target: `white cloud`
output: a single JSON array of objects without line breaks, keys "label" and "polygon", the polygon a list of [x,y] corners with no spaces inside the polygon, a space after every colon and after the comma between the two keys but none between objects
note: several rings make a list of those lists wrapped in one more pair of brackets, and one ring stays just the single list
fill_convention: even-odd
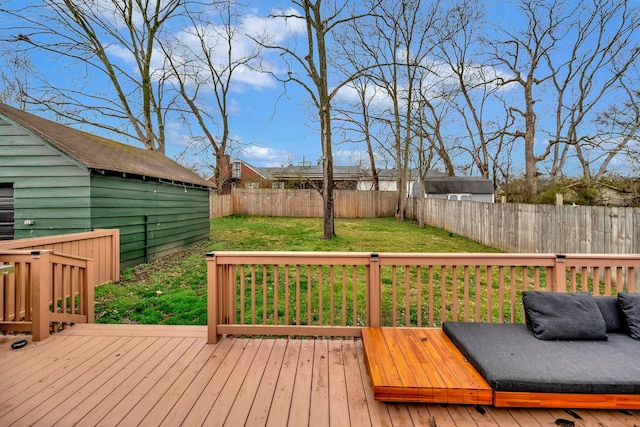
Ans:
[{"label": "white cloud", "polygon": [[290,151],[255,145],[250,146],[242,147],[237,152],[237,157],[257,166],[276,167],[288,164],[291,157]]}]

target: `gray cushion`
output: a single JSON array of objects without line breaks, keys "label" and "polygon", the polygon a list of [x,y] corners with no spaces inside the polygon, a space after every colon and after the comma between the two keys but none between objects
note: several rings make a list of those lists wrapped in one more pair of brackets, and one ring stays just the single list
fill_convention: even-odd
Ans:
[{"label": "gray cushion", "polygon": [[626,332],[627,330],[626,322],[620,307],[617,296],[598,296],[593,298],[598,306],[605,321],[607,332]]},{"label": "gray cushion", "polygon": [[444,331],[472,365],[485,379],[495,391],[615,394],[640,394],[640,363],[634,363],[640,353],[640,342],[631,339],[626,333],[610,333],[608,341],[551,341],[535,339],[524,324],[497,324],[454,322],[445,322],[442,327]]},{"label": "gray cushion", "polygon": [[522,296],[527,324],[537,338],[545,340],[607,340],[605,321],[593,297],[587,293],[565,293],[534,291],[523,291]]},{"label": "gray cushion", "polygon": [[640,339],[640,294],[620,292],[618,295],[618,304],[619,304],[627,324],[631,338],[638,340]]}]

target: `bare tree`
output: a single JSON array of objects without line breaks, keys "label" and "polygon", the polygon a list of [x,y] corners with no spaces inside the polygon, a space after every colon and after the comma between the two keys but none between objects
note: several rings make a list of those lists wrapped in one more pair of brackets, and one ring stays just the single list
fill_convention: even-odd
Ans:
[{"label": "bare tree", "polygon": [[31,89],[30,77],[34,71],[34,67],[29,57],[23,54],[10,51],[0,53],[2,64],[0,67],[0,101],[6,104],[13,105],[21,109],[25,109]]},{"label": "bare tree", "polygon": [[446,74],[451,80],[442,84],[447,90],[443,97],[450,107],[457,112],[458,120],[464,127],[465,135],[454,138],[459,140],[455,145],[457,149],[464,151],[471,160],[471,165],[457,165],[461,168],[472,169],[473,164],[484,178],[495,178],[494,172],[498,154],[501,150],[500,143],[504,140],[500,136],[505,132],[505,128],[498,125],[497,116],[494,111],[498,110],[499,100],[497,93],[506,76],[487,64],[481,38],[481,31],[489,25],[484,19],[484,9],[476,2],[464,0],[449,9],[445,23],[440,29],[443,34],[442,43],[438,44],[436,56],[447,70]]},{"label": "bare tree", "polygon": [[494,48],[492,55],[495,66],[506,67],[512,77],[504,80],[501,85],[517,85],[522,92],[522,107],[513,106],[510,110],[511,116],[521,124],[519,128],[509,134],[515,139],[524,141],[524,155],[526,192],[525,197],[527,202],[533,201],[538,193],[538,163],[546,158],[535,153],[537,122],[535,105],[538,100],[536,96],[540,86],[552,77],[551,72],[544,67],[547,54],[555,48],[566,31],[568,16],[562,14],[563,3],[558,0],[550,2],[543,0],[523,0],[519,6],[527,22],[527,27],[519,32],[502,28],[500,39],[491,44]]},{"label": "bare tree", "polygon": [[[302,13],[280,13],[272,16],[287,19],[302,19],[306,29],[306,43],[304,48],[300,48],[276,45],[264,40],[261,44],[265,47],[277,50],[297,66],[289,68],[287,76],[281,79],[284,83],[293,82],[301,86],[308,94],[318,113],[322,154],[323,179],[322,188],[324,219],[323,230],[324,239],[332,239],[335,235],[334,216],[335,218],[334,197],[332,123],[332,101],[340,89],[360,75],[360,71],[356,70],[350,75],[333,84],[330,91],[330,80],[336,76],[330,73],[329,54],[329,43],[336,27],[369,15],[369,10],[359,15],[349,9],[347,1],[299,0],[291,0],[292,4],[298,7]],[[302,73],[296,72],[297,67],[301,67]]]},{"label": "bare tree", "polygon": [[571,31],[563,37],[564,42],[569,48],[570,55],[565,58],[552,51],[545,52],[545,60],[552,76],[553,98],[555,105],[555,128],[551,133],[547,151],[553,150],[551,177],[556,177],[564,167],[572,147],[582,168],[583,178],[591,179],[590,160],[585,157],[583,147],[588,147],[596,143],[591,127],[596,108],[602,104],[608,94],[621,89],[618,84],[633,64],[637,62],[640,52],[640,22],[638,18],[640,11],[639,7],[631,7],[628,1],[612,0],[594,0],[586,7],[582,5],[568,11],[567,15],[572,17]]},{"label": "bare tree", "polygon": [[[13,34],[7,38],[18,52],[50,55],[57,62],[63,61],[67,67],[85,67],[87,75],[85,81],[70,79],[65,87],[63,81],[42,79],[39,90],[29,94],[29,102],[42,104],[59,115],[75,122],[91,125],[142,142],[146,149],[165,152],[165,110],[163,100],[165,80],[153,64],[157,38],[169,19],[175,15],[184,0],[86,0],[82,1],[60,0],[43,0],[40,5],[30,5],[0,12],[13,17],[14,26],[3,30]],[[91,112],[102,117],[98,122],[90,117]],[[105,92],[103,83],[108,82],[109,90]]]},{"label": "bare tree", "polygon": [[[636,88],[632,89],[623,81],[620,82],[628,97],[627,101],[623,103],[621,107],[613,105],[607,110],[601,113],[597,120],[598,126],[606,128],[602,135],[607,135],[607,138],[599,137],[603,140],[597,144],[599,149],[602,150],[605,155],[594,177],[596,179],[601,179],[608,171],[609,166],[616,157],[624,156],[631,163],[637,164],[640,157],[638,154],[640,150],[637,143],[640,139],[640,89]],[[635,80],[636,84],[639,80]]]},{"label": "bare tree", "polygon": [[386,124],[391,142],[380,147],[389,153],[394,160],[397,173],[397,197],[396,218],[404,220],[406,209],[412,142],[415,133],[413,112],[424,76],[431,73],[429,56],[437,42],[435,28],[441,13],[441,4],[436,2],[425,5],[419,0],[403,0],[398,2],[394,1],[382,1],[376,5],[375,13],[366,24],[352,27],[353,43],[359,46],[368,57],[371,65],[366,74],[376,87],[385,94],[387,101],[386,111],[380,113],[379,119]]},{"label": "bare tree", "polygon": [[223,188],[223,180],[221,168],[230,143],[229,98],[233,83],[238,73],[251,72],[251,69],[258,66],[257,61],[260,55],[259,45],[251,43],[238,43],[244,39],[250,40],[242,27],[243,13],[245,6],[239,3],[225,1],[209,5],[205,10],[200,7],[191,9],[186,3],[183,15],[186,26],[181,32],[164,39],[160,45],[164,53],[169,74],[168,80],[178,95],[174,108],[187,118],[193,117],[203,135],[192,139],[197,140],[204,140],[213,151],[215,159],[214,174],[220,192]]},{"label": "bare tree", "polygon": [[[349,86],[355,94],[357,98],[333,108],[337,113],[335,120],[340,122],[339,129],[344,135],[343,140],[358,144],[362,142],[366,144],[367,153],[372,180],[372,189],[376,191],[380,190],[379,183],[379,171],[376,158],[378,157],[376,150],[380,143],[375,132],[375,126],[376,118],[372,110],[375,97],[375,86],[369,82],[366,77],[362,77],[357,80],[353,81]],[[353,58],[352,54],[347,57]]]}]

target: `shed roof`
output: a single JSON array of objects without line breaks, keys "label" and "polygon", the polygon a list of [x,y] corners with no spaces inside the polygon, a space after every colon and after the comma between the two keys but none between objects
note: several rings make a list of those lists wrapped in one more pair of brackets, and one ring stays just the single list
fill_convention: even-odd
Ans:
[{"label": "shed roof", "polygon": [[147,150],[124,144],[66,126],[0,103],[0,114],[29,131],[90,169],[131,174],[175,181],[209,187],[211,184],[193,172],[177,163],[160,152]]},{"label": "shed roof", "polygon": [[[430,194],[450,194],[454,193],[487,194],[494,194],[494,189],[491,180],[480,177],[466,177],[444,176],[439,176],[435,177],[427,177],[424,182],[425,193]],[[414,196],[419,195],[420,187],[420,183],[416,183],[413,188],[413,192]]]}]

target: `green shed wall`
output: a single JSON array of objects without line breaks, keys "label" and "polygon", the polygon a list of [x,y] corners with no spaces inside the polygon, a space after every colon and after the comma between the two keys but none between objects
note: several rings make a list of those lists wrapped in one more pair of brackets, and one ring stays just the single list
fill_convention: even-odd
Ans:
[{"label": "green shed wall", "polygon": [[210,234],[209,205],[209,190],[162,182],[157,180],[99,174],[94,172],[91,179],[91,197],[92,227],[97,228],[119,228],[121,243],[121,267],[125,268],[144,262],[148,262],[186,246],[208,239]]},{"label": "green shed wall", "polygon": [[[12,183],[14,190],[14,215],[15,223],[14,238],[17,239],[88,231],[91,230],[90,207],[90,175],[87,169],[48,145],[22,128],[0,117],[0,183]],[[32,220],[34,225],[24,225],[25,220]]]}]

